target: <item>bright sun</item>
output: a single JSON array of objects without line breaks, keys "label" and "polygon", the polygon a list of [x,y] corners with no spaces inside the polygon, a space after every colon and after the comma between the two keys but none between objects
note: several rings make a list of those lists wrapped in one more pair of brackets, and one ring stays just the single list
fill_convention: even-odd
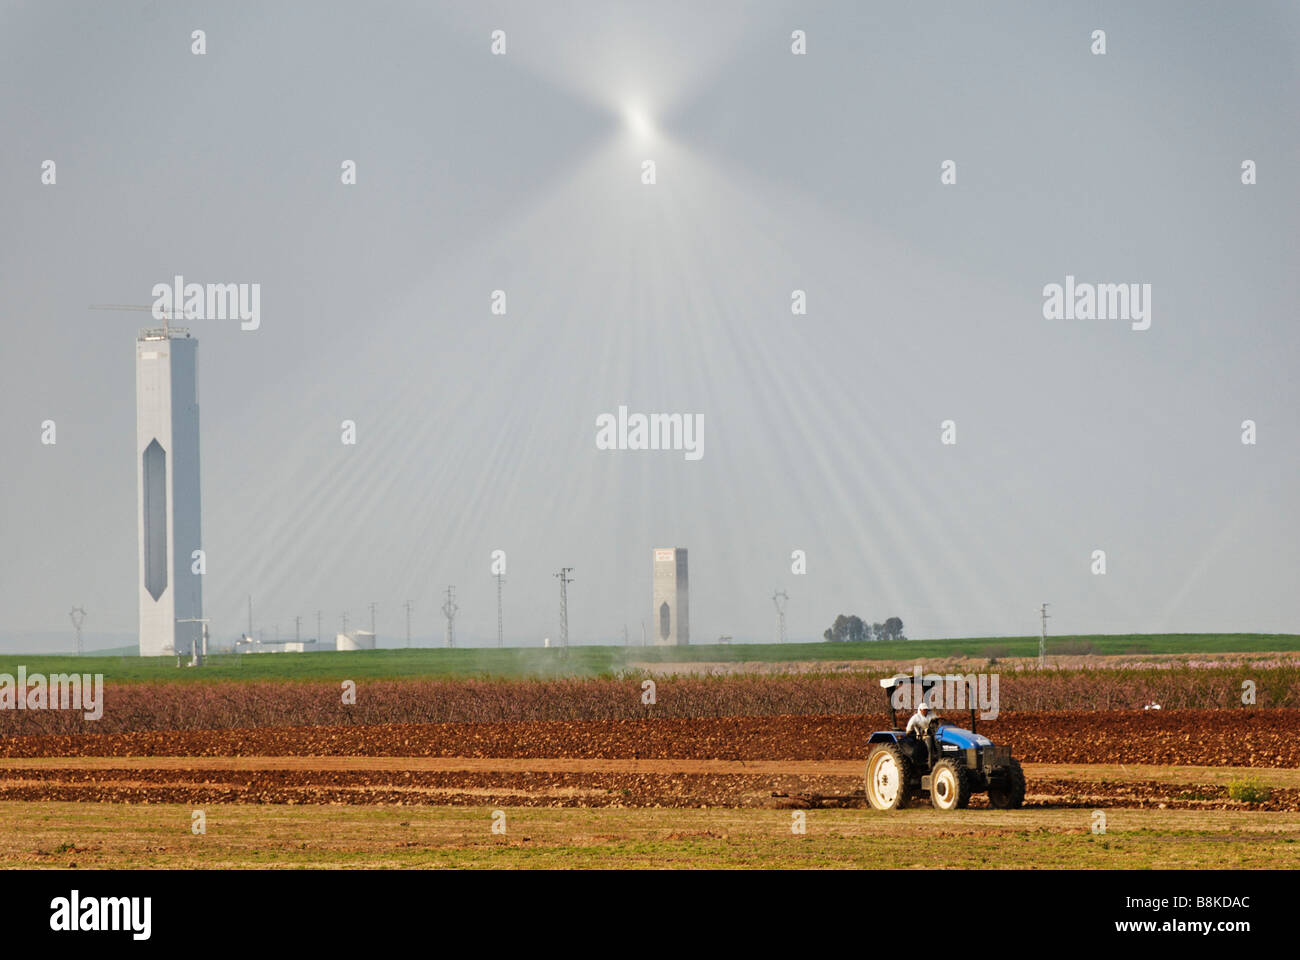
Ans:
[{"label": "bright sun", "polygon": [[623,109],[624,120],[629,130],[637,137],[641,139],[648,139],[653,133],[653,124],[649,116],[642,107],[636,104],[626,104]]}]

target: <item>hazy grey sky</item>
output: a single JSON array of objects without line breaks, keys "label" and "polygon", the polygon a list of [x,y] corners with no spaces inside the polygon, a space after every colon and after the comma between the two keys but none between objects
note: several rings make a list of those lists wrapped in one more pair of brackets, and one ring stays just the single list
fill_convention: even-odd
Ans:
[{"label": "hazy grey sky", "polygon": [[[155,282],[261,283],[262,327],[198,320],[207,613],[221,643],[241,631],[250,592],[262,627],[367,622],[366,602],[378,601],[381,639],[404,631],[401,603],[414,600],[416,634],[438,634],[441,590],[458,585],[461,638],[496,636],[491,551],[507,551],[506,637],[520,643],[556,635],[559,566],[575,567],[569,610],[575,642],[614,641],[650,615],[652,547],[690,548],[692,638],[772,639],[774,587],[788,590],[790,635],[812,639],[840,612],[902,617],[912,636],[1033,633],[1040,601],[1051,601],[1054,633],[1300,629],[1299,302],[1300,8],[1293,3],[992,4],[778,3],[83,3],[0,3],[0,311],[5,333],[0,353],[0,636],[67,630],[67,608],[84,604],[90,631],[134,634],[137,612],[134,336],[148,315],[89,311],[89,303],[149,303]],[[1043,288],[1070,275],[1085,283],[1151,283],[1151,329],[1135,332],[1125,320],[1045,320]],[[596,418],[618,409],[702,415],[704,454],[597,450]],[[791,315],[792,290],[806,290],[808,314]],[[43,420],[57,421],[57,445],[40,444]],[[340,443],[342,420],[357,422],[358,444]],[[508,293],[506,316],[489,312],[494,289]],[[1107,54],[1090,53],[1092,30],[1106,30]],[[1258,423],[1258,443],[1241,444],[1242,420]],[[940,423],[955,420],[957,444],[940,444]],[[806,550],[807,574],[791,573],[791,551]],[[795,29],[807,31],[807,55],[790,53]],[[57,162],[57,184],[41,184],[42,161]],[[341,184],[342,161],[357,162],[357,184]],[[956,161],[957,184],[940,184],[943,161]],[[491,55],[494,29],[506,31],[507,54]],[[194,29],[206,31],[206,55],[190,53]],[[1257,163],[1258,184],[1240,182],[1245,159]],[[1106,575],[1091,573],[1095,549],[1106,550]],[[656,184],[640,182],[645,159],[656,161]]]}]

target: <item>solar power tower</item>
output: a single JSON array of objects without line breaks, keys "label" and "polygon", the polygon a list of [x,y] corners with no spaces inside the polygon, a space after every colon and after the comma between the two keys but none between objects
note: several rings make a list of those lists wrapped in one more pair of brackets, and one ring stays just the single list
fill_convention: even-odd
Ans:
[{"label": "solar power tower", "polygon": [[653,601],[652,622],[654,626],[655,643],[664,645],[689,645],[689,609],[687,552],[686,548],[655,548],[653,568]]},{"label": "solar power tower", "polygon": [[186,329],[165,325],[139,331],[136,346],[139,585],[139,652],[141,656],[191,655],[202,634],[202,576],[194,572],[195,552],[201,550],[200,452],[197,365],[197,342]]}]

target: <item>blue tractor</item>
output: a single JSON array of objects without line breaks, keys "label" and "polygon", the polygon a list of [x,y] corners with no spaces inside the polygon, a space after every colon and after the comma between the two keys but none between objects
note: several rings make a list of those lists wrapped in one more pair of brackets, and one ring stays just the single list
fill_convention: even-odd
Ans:
[{"label": "blue tractor", "polygon": [[[991,807],[1003,809],[1021,808],[1027,785],[1019,762],[1011,757],[1010,747],[997,745],[976,731],[976,713],[973,696],[966,699],[970,707],[970,730],[963,729],[935,715],[923,737],[900,730],[895,705],[895,693],[902,684],[918,684],[917,677],[899,675],[879,681],[887,696],[893,729],[871,734],[865,777],[866,795],[870,806],[883,811],[901,809],[928,793],[935,809],[948,811],[967,807],[972,793],[987,792]],[[929,703],[935,678],[921,680],[921,695]]]}]

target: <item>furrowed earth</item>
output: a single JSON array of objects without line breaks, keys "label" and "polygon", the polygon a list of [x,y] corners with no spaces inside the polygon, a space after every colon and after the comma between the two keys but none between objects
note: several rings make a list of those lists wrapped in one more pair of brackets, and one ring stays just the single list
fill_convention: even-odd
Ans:
[{"label": "furrowed earth", "polygon": [[[721,761],[531,759],[513,763],[455,758],[401,762],[395,758],[368,758],[385,762],[356,769],[350,758],[211,758],[200,761],[175,757],[167,766],[150,757],[129,764],[62,760],[0,766],[0,800],[202,804],[241,803],[320,804],[428,804],[529,806],[652,807],[866,808],[857,762],[752,763]],[[1227,786],[1195,768],[1181,768],[1181,777],[1161,778],[1151,767],[1070,769],[1067,765],[1030,764],[1025,767],[1031,785],[1025,807],[1147,808],[1300,811],[1300,779],[1250,771],[1269,797],[1252,802],[1231,799]],[[970,803],[975,810],[989,805],[978,793]]]},{"label": "furrowed earth", "polygon": [[[909,809],[885,814],[866,808],[862,778],[869,735],[889,724],[884,716],[824,714],[505,722],[386,723],[0,736],[0,865],[97,866],[636,866],[866,866],[908,842],[905,866],[1300,866],[1300,709],[1082,710],[1005,713],[978,727],[1023,762],[1029,785],[1024,810],[994,811],[978,793],[967,810],[939,814],[922,798]],[[188,837],[195,810],[205,816],[205,832]],[[510,825],[504,835],[491,834],[494,814]]]},{"label": "furrowed earth", "polygon": [[[730,760],[864,760],[870,733],[888,726],[888,718],[857,715],[779,715],[755,717],[705,717],[638,720],[481,723],[389,724],[214,730],[144,731],[126,733],[0,737],[0,757],[79,756],[393,756],[713,759]],[[1300,766],[1300,709],[1262,710],[1062,711],[1003,715],[978,725],[979,732],[1010,746],[1021,762],[1072,763],[1096,762],[1289,767]]]}]

